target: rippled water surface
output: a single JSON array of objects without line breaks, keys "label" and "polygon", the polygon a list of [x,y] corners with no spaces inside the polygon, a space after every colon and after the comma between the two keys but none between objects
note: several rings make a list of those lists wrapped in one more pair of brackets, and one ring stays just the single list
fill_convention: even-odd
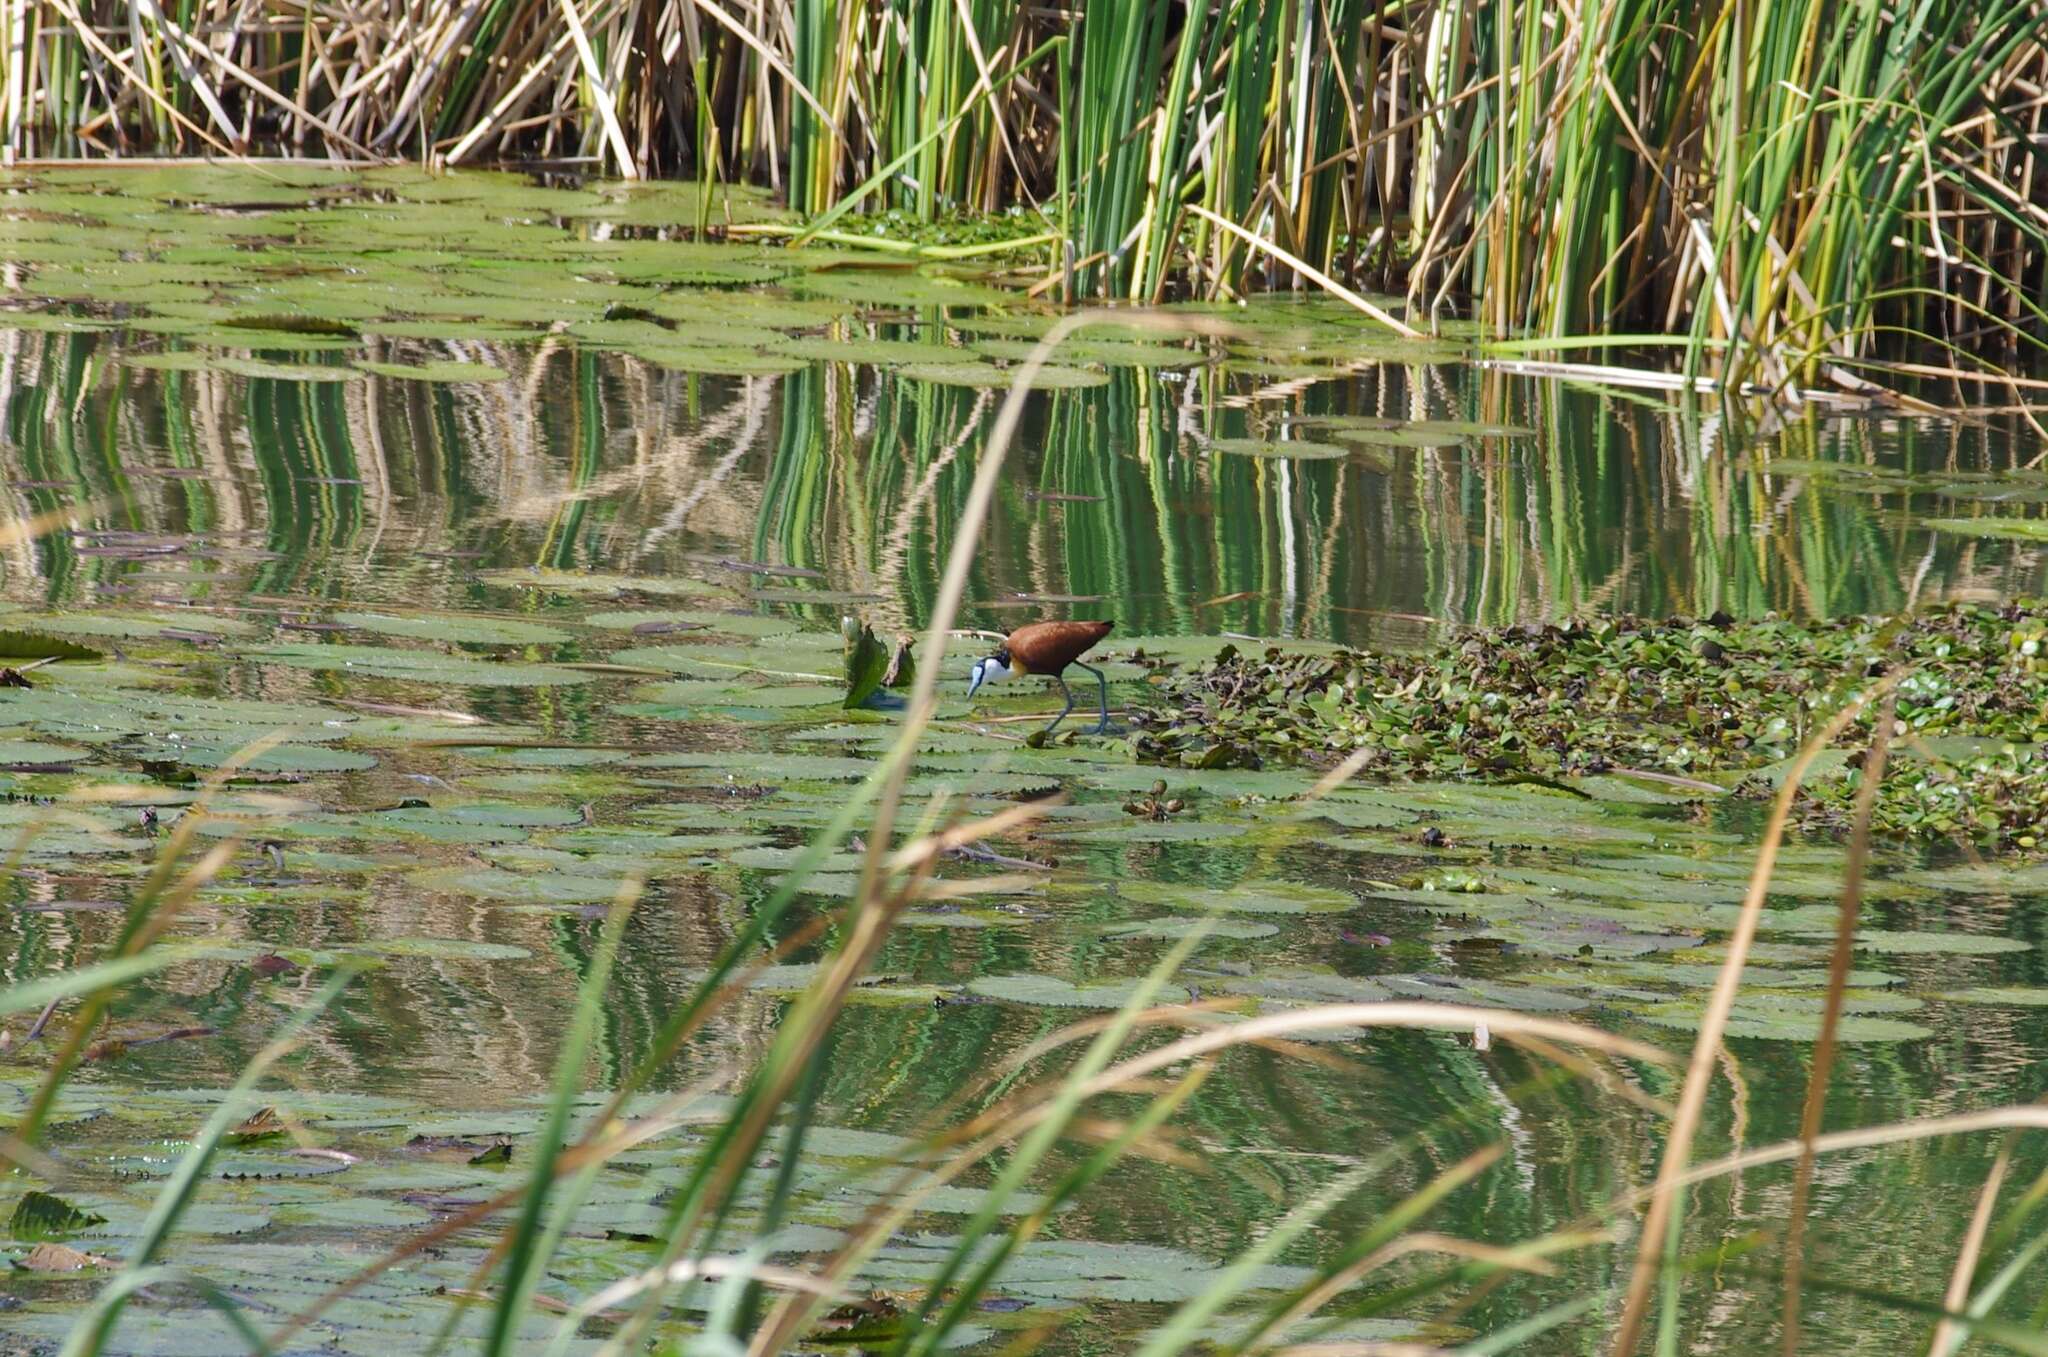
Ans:
[{"label": "rippled water surface", "polygon": [[[923,625],[1012,365],[1051,316],[995,279],[873,270],[854,257],[654,241],[691,206],[650,191],[302,175],[268,181],[139,172],[20,180],[0,203],[15,328],[0,330],[0,474],[11,513],[49,526],[5,553],[0,624],[94,649],[0,692],[0,819],[27,838],[0,929],[10,981],[98,958],[164,839],[206,772],[275,731],[195,845],[235,845],[171,930],[198,950],[118,1002],[49,1139],[103,1225],[74,1242],[119,1257],[174,1149],[248,1060],[342,961],[372,962],[267,1082],[295,1133],[234,1148],[174,1256],[279,1317],[389,1241],[513,1181],[607,902],[641,879],[588,1081],[615,1083],[890,736],[890,720],[839,709],[842,614],[889,634]],[[1396,347],[1329,303],[1279,299],[1221,314],[1230,335],[1110,331],[1032,397],[970,580],[967,625],[997,631],[1038,616],[1112,617],[1111,701],[1144,702],[1150,655],[1197,659],[1234,635],[1414,647],[1471,626],[1611,613],[1830,616],[2039,592],[2043,447],[2018,425],[1820,411],[1765,433],[1674,409],[1662,394],[1537,381],[1477,365],[1456,339]],[[1026,883],[907,916],[822,1060],[822,1140],[780,1252],[821,1258],[881,1186],[854,1162],[994,1100],[1002,1061],[1066,1022],[1115,1006],[1197,917],[1220,918],[1167,989],[1237,1015],[1329,1000],[1431,997],[1566,1015],[1683,1053],[1744,885],[1757,822],[1664,785],[1591,778],[1591,801],[1532,786],[1360,785],[1307,816],[1288,804],[1309,774],[1166,772],[1178,813],[1132,815],[1156,775],[1115,739],[1025,750],[1016,737],[1053,707],[1029,681],[970,709],[958,650],[912,793],[986,808],[1060,789],[1069,802],[999,848],[1050,868]],[[1502,1245],[1586,1221],[1654,1173],[1673,1076],[1645,1064],[1589,1080],[1512,1046],[1418,1032],[1337,1034],[1300,1053],[1230,1052],[1186,1105],[1178,1154],[1131,1162],[1055,1217],[987,1317],[987,1335],[1049,1317],[1077,1350],[1092,1316],[1135,1334],[1314,1190],[1362,1163],[1381,1168],[1262,1279],[1281,1288],[1475,1150],[1503,1154],[1424,1218],[1428,1229]],[[2029,1099],[2041,1092],[2041,881],[1888,852],[1873,883],[1829,1124],[1847,1126]],[[1816,1190],[1806,1322],[1817,1349],[1895,1352],[1925,1323],[1858,1290],[1938,1297],[1996,1144],[1961,1139],[1827,1160]],[[1703,1158],[1795,1132],[1840,866],[1835,844],[1791,845],[1704,1129]],[[1785,1169],[1704,1187],[1686,1224],[1688,1343],[1731,1352],[1773,1341]],[[783,953],[663,1071],[662,1088],[729,1092],[832,943],[853,860],[837,858],[779,932]],[[697,1141],[685,1128],[607,1171],[548,1289],[568,1300],[631,1271]],[[309,1349],[369,1352],[442,1317],[485,1243],[475,1235],[310,1332]],[[1455,1324],[1481,1332],[1626,1278],[1627,1249],[1571,1252],[1554,1275],[1473,1289]],[[987,1180],[919,1212],[866,1278],[911,1286]],[[115,1350],[214,1351],[205,1313],[169,1301],[135,1306]],[[30,1343],[62,1335],[89,1287],[33,1280],[0,1325]],[[17,1014],[0,1108],[26,1107],[46,1056]],[[1338,1335],[1407,1336],[1435,1307],[1404,1305]],[[90,784],[125,790],[54,817],[34,800]],[[1366,1280],[1351,1304],[1432,1271],[1407,1259]],[[468,1160],[504,1138],[512,1165]],[[2022,1142],[2012,1181],[2043,1167]]]}]

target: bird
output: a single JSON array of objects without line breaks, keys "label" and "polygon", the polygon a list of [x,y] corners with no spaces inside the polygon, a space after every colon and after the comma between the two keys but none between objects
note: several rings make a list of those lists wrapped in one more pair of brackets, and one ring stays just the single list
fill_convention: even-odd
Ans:
[{"label": "bird", "polygon": [[971,669],[967,695],[971,699],[979,687],[1018,675],[1040,675],[1053,679],[1065,697],[1065,707],[1041,733],[1049,735],[1074,708],[1075,699],[1064,678],[1064,672],[1072,665],[1096,676],[1100,693],[1101,719],[1092,734],[1107,734],[1110,729],[1106,679],[1100,670],[1081,662],[1081,657],[1106,637],[1114,627],[1114,621],[1047,621],[1027,624],[1012,631],[992,655],[976,660]]}]

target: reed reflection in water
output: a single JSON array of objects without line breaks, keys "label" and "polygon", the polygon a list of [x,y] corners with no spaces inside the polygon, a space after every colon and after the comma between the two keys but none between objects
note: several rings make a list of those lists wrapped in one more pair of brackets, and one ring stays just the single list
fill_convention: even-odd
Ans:
[{"label": "reed reflection in water", "polygon": [[[2038,549],[1934,533],[1922,518],[1984,511],[1964,478],[2024,465],[2038,450],[2009,427],[1924,420],[1816,418],[1743,442],[1726,425],[1649,402],[1467,368],[1381,365],[1339,384],[1265,383],[1248,373],[1117,370],[1106,386],[1037,394],[973,577],[973,624],[1001,628],[1026,609],[1115,616],[1128,634],[1238,632],[1403,643],[1432,623],[1498,624],[1615,611],[1649,614],[1869,613],[1950,596],[2001,597],[2039,589]],[[786,377],[722,378],[668,372],[613,352],[466,344],[454,356],[504,367],[510,379],[491,383],[299,382],[126,367],[117,336],[8,333],[0,341],[7,406],[1,453],[13,513],[87,504],[86,532],[201,533],[224,546],[209,574],[155,570],[145,556],[81,554],[81,538],[60,536],[14,550],[5,590],[13,600],[64,603],[109,590],[217,602],[242,593],[412,599],[453,586],[466,565],[536,565],[658,575],[702,554],[792,567],[776,597],[818,596],[817,621],[860,606],[880,625],[914,626],[922,619],[997,403],[994,393],[901,378],[886,370],[827,363]],[[1361,446],[1343,461],[1292,461],[1218,452],[1211,440],[1319,435],[1288,422],[1332,414],[1484,422],[1526,434],[1441,438],[1437,446]],[[1896,474],[1846,481],[1772,466],[1835,462]],[[2008,514],[2027,485],[1997,496]]]}]

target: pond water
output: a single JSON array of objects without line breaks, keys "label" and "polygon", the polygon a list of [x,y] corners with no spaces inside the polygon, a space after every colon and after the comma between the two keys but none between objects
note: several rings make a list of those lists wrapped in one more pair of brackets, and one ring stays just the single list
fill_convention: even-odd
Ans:
[{"label": "pond water", "polygon": [[[238,844],[171,929],[195,954],[123,995],[49,1132],[71,1202],[106,1218],[71,1242],[119,1258],[177,1152],[238,1072],[344,959],[371,962],[264,1086],[293,1133],[231,1147],[167,1258],[213,1277],[274,1322],[417,1227],[515,1181],[607,901],[642,877],[588,1078],[612,1085],[892,735],[894,718],[839,709],[842,614],[889,634],[922,626],[1011,365],[1054,313],[986,277],[870,268],[859,254],[653,241],[698,207],[688,191],[290,170],[21,174],[0,202],[11,313],[0,317],[0,479],[13,516],[63,520],[5,555],[0,626],[91,646],[0,692],[0,820],[25,838],[0,921],[10,983],[99,958],[162,843],[201,774],[275,730],[199,840]],[[1414,647],[1471,626],[1611,613],[1832,616],[2041,592],[2039,444],[2018,421],[1820,415],[1762,435],[1679,412],[1657,395],[1531,380],[1476,366],[1457,338],[1398,346],[1327,302],[1282,299],[1193,314],[1239,327],[1229,337],[1109,331],[1035,393],[975,561],[965,624],[997,631],[1038,616],[1115,617],[1107,667],[1114,704],[1145,701],[1148,656],[1198,660],[1233,636]],[[997,1096],[983,1078],[1026,1045],[1121,998],[1199,917],[1220,918],[1168,989],[1246,1014],[1329,1000],[1430,997],[1564,1015],[1684,1052],[1745,881],[1758,824],[1665,784],[1587,778],[1590,801],[1534,786],[1360,784],[1302,813],[1311,772],[1154,770],[1114,738],[1026,749],[1017,737],[1056,707],[1029,681],[969,706],[961,644],[911,790],[985,809],[1057,789],[1069,802],[998,848],[1047,867],[1026,884],[907,916],[836,1034],[817,1088],[822,1125],[777,1252],[817,1262],[885,1182],[859,1164]],[[1431,1033],[1337,1033],[1315,1053],[1231,1052],[1178,1119],[1192,1160],[1131,1161],[1054,1218],[984,1316],[988,1342],[1049,1318],[1067,1350],[1145,1331],[1297,1202],[1363,1163],[1381,1170],[1258,1279],[1283,1288],[1468,1153],[1502,1143],[1504,1156],[1424,1218],[1428,1229],[1504,1245],[1582,1221],[1655,1172],[1661,1123],[1635,1101],[1512,1047]],[[1828,1124],[1852,1126],[2039,1097],[2044,877],[1886,851],[1874,880]],[[1869,1293],[1938,1298],[1996,1143],[1962,1140],[1830,1159],[1816,1187],[1806,1322],[1816,1349],[1891,1353],[1927,1326]],[[1702,1158],[1795,1132],[1840,873],[1837,845],[1789,847],[1704,1130]],[[1733,1352],[1771,1340],[1788,1171],[1765,1170],[1703,1188],[1687,1221],[1686,1345]],[[699,1139],[681,1130],[605,1169],[545,1288],[567,1301],[647,1265],[643,1245]],[[793,945],[664,1072],[661,1087],[729,1091],[836,936],[798,932],[843,904],[852,859],[835,859],[779,933]],[[387,1276],[296,1340],[309,1351],[378,1351],[445,1318],[489,1238],[475,1233]],[[1629,1249],[1596,1246],[1563,1256],[1556,1275],[1464,1290],[1448,1331],[1482,1333],[1625,1280]],[[936,1196],[863,1274],[875,1286],[913,1287],[987,1185],[976,1179]],[[221,1322],[173,1295],[132,1305],[112,1351],[224,1351]],[[0,1328],[30,1346],[59,1339],[95,1284],[22,1274]],[[48,1058],[18,1017],[0,1114],[20,1116]],[[1349,1338],[1418,1334],[1434,1300],[1334,1329]],[[54,817],[38,801],[91,783],[125,791]],[[1414,1260],[1373,1275],[1350,1304],[1425,1273]],[[1636,1093],[1671,1097],[1675,1074],[1629,1065]],[[1158,776],[1183,810],[1132,814]],[[1524,1350],[1580,1350],[1571,1324]],[[735,198],[720,213],[770,222],[766,204]],[[2021,1142],[2014,1182],[2045,1162]]]}]

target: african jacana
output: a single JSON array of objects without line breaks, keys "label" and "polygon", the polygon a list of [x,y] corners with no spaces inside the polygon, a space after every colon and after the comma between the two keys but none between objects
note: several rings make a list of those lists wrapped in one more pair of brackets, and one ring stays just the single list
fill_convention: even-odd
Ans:
[{"label": "african jacana", "polygon": [[1105,734],[1110,728],[1106,681],[1101,671],[1080,662],[1082,656],[1107,636],[1115,624],[1110,621],[1048,621],[1029,624],[1015,629],[992,655],[974,662],[967,693],[970,699],[981,686],[1020,674],[1045,676],[1057,683],[1065,697],[1065,706],[1043,732],[1049,735],[1071,711],[1076,701],[1063,676],[1069,666],[1080,667],[1098,678],[1102,718],[1092,733]]}]

